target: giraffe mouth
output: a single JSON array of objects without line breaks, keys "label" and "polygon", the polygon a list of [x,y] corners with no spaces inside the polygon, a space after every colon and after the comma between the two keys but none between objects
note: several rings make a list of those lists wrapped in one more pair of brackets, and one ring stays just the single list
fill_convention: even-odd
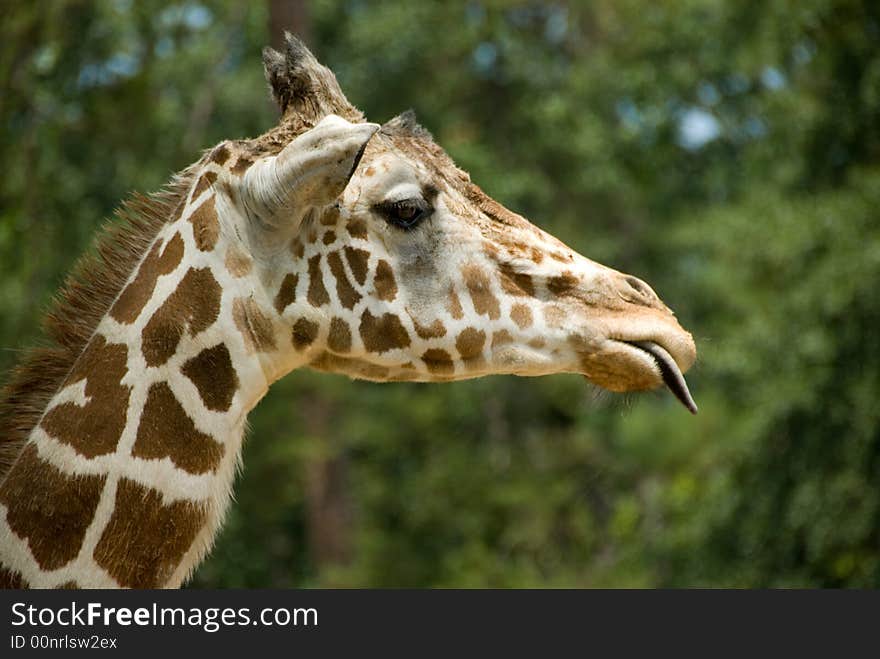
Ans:
[{"label": "giraffe mouth", "polygon": [[697,414],[698,408],[689,390],[685,379],[678,365],[668,351],[653,341],[622,341],[622,342],[649,355],[655,362],[665,385],[686,408],[693,414]]}]

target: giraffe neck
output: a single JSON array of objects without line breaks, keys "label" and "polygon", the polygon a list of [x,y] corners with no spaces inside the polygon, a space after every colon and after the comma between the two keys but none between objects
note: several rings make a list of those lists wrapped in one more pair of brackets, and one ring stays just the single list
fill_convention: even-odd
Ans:
[{"label": "giraffe neck", "polygon": [[179,207],[178,215],[164,226],[56,392],[0,486],[0,585],[106,587],[175,587],[181,584],[208,550],[226,510],[237,465],[247,414],[265,393],[273,377],[262,348],[273,339],[261,309],[266,304],[249,276],[248,258],[236,242],[234,231],[221,230],[217,207],[231,202],[213,189],[211,171],[197,180]]}]

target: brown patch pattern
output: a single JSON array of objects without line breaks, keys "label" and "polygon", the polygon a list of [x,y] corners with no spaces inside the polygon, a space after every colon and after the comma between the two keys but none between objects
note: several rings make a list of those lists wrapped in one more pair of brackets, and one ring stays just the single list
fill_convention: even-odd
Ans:
[{"label": "brown patch pattern", "polygon": [[339,353],[347,353],[350,351],[352,338],[350,329],[348,324],[345,320],[335,317],[331,321],[328,339],[328,348],[334,352]]},{"label": "brown patch pattern", "polygon": [[176,351],[184,331],[188,331],[192,337],[211,326],[217,319],[220,307],[221,289],[209,268],[191,269],[185,275],[176,289],[156,312],[142,331],[142,348],[145,359],[149,366],[158,366],[165,363]]},{"label": "brown patch pattern", "polygon": [[346,227],[348,232],[352,238],[357,238],[366,239],[368,236],[366,222],[360,219],[351,219],[347,222]]},{"label": "brown patch pattern", "polygon": [[491,346],[494,349],[500,346],[513,343],[514,340],[511,334],[506,330],[500,330],[493,333],[492,341]]},{"label": "brown patch pattern", "polygon": [[462,275],[471,297],[475,311],[480,315],[488,315],[490,319],[497,320],[500,316],[500,306],[498,301],[492,292],[489,279],[485,272],[476,265],[467,265],[462,268]]},{"label": "brown patch pattern", "polygon": [[410,338],[408,333],[397,316],[389,313],[376,317],[371,314],[369,310],[364,310],[361,319],[359,331],[366,350],[370,352],[380,353],[397,348],[404,348],[410,345]]},{"label": "brown patch pattern", "polygon": [[236,278],[244,277],[250,273],[252,268],[252,259],[238,247],[231,245],[226,252],[225,263],[226,269]]},{"label": "brown patch pattern", "polygon": [[189,473],[198,474],[214,471],[222,458],[224,450],[212,437],[198,430],[166,382],[157,382],[150,387],[139,425],[136,440],[132,450],[132,456],[148,460],[168,458],[178,467]]},{"label": "brown patch pattern", "polygon": [[274,306],[277,312],[281,314],[287,306],[294,302],[296,298],[296,289],[299,278],[297,274],[293,273],[288,273],[285,277],[274,300]]},{"label": "brown patch pattern", "polygon": [[304,254],[305,248],[300,238],[293,238],[290,244],[290,251],[295,257],[299,259],[303,258]]},{"label": "brown patch pattern", "polygon": [[557,296],[565,295],[578,285],[578,279],[570,273],[566,272],[561,275],[549,278],[547,282],[547,287],[550,292]]},{"label": "brown patch pattern", "polygon": [[72,385],[86,378],[85,394],[88,400],[84,406],[69,402],[58,405],[47,412],[41,424],[49,435],[70,446],[83,456],[89,458],[114,452],[125,425],[130,388],[122,385],[121,380],[127,372],[127,347],[122,344],[107,344],[103,336],[97,334],[76,362],[63,386]]},{"label": "brown patch pattern", "polygon": [[188,218],[193,228],[193,234],[196,245],[200,251],[211,251],[215,247],[219,237],[220,229],[219,223],[215,207],[215,196],[213,194],[204,201],[199,206]]},{"label": "brown patch pattern", "polygon": [[327,231],[323,236],[322,241],[324,245],[329,245],[336,241],[336,233],[333,231]]},{"label": "brown patch pattern", "polygon": [[511,295],[524,296],[534,296],[535,293],[534,284],[531,276],[527,274],[518,272],[509,263],[501,263],[499,267],[501,288],[507,293]]},{"label": "brown patch pattern", "polygon": [[206,511],[204,506],[187,501],[179,501],[163,506],[161,493],[122,477],[118,483],[114,511],[94,551],[94,559],[103,568],[123,587],[136,588],[159,588],[166,584],[205,522]]},{"label": "brown patch pattern", "polygon": [[199,354],[185,362],[180,370],[195,385],[206,408],[213,411],[224,412],[228,410],[239,385],[238,378],[232,363],[228,348],[223,342],[213,347],[202,350]]},{"label": "brown patch pattern", "polygon": [[184,252],[184,243],[179,233],[175,233],[173,237],[167,242],[160,255],[160,241],[156,241],[142,264],[136,277],[122,292],[110,311],[112,317],[120,323],[130,324],[135,321],[152,295],[159,276],[171,273],[181,262]]},{"label": "brown patch pattern", "polygon": [[389,302],[394,300],[397,294],[397,286],[391,265],[386,260],[379,260],[374,278],[374,285],[378,298]]},{"label": "brown patch pattern", "polygon": [[447,330],[442,321],[438,319],[434,320],[432,324],[428,326],[423,326],[414,319],[412,319],[416,333],[420,338],[424,339],[439,338],[445,336]]},{"label": "brown patch pattern", "polygon": [[453,318],[457,320],[463,318],[464,314],[460,300],[456,292],[453,287],[450,287],[446,307],[447,310]]},{"label": "brown patch pattern", "polygon": [[514,304],[511,310],[511,318],[517,325],[520,329],[524,329],[528,327],[532,324],[533,320],[532,312],[528,306],[521,304]]},{"label": "brown patch pattern", "polygon": [[243,156],[239,156],[235,164],[231,169],[232,173],[233,173],[239,176],[243,175],[247,170],[253,163],[253,160]]},{"label": "brown patch pattern", "polygon": [[359,292],[351,285],[345,272],[341,256],[338,250],[327,254],[327,259],[332,275],[336,281],[336,289],[338,298],[343,307],[349,309],[353,309],[355,305],[362,298]]},{"label": "brown patch pattern", "polygon": [[472,328],[467,328],[458,335],[456,342],[456,347],[462,359],[467,360],[481,356],[486,340],[486,335],[483,331]]},{"label": "brown patch pattern", "polygon": [[29,588],[29,584],[18,571],[11,570],[0,564],[0,589],[8,590],[13,589],[25,589]]},{"label": "brown patch pattern", "polygon": [[192,199],[196,198],[213,184],[217,179],[217,174],[214,172],[208,171],[198,179],[192,194]]},{"label": "brown patch pattern", "polygon": [[323,282],[322,271],[320,265],[320,255],[315,255],[308,260],[309,280],[307,299],[313,306],[318,307],[328,303],[330,299]]},{"label": "brown patch pattern", "polygon": [[359,285],[364,285],[367,277],[368,267],[369,252],[362,249],[350,247],[345,247],[344,252],[350,268],[355,279]]},{"label": "brown patch pattern", "polygon": [[450,374],[454,373],[454,364],[449,353],[441,349],[429,349],[421,356],[429,372],[436,374]]},{"label": "brown patch pattern", "polygon": [[249,353],[260,352],[269,352],[276,349],[276,342],[272,322],[262,311],[256,301],[251,298],[238,297],[233,302],[232,316],[236,326],[243,338],[246,349]]},{"label": "brown patch pattern", "polygon": [[223,165],[228,159],[230,155],[229,150],[225,144],[219,144],[212,152],[210,158],[211,161],[215,162],[219,165]]},{"label": "brown patch pattern", "polygon": [[317,337],[319,328],[318,324],[304,318],[300,318],[294,324],[292,330],[292,340],[294,347],[298,350],[303,350],[312,344]]},{"label": "brown patch pattern", "polygon": [[[7,523],[14,534],[28,543],[30,550],[41,569],[54,570],[67,564],[77,556],[88,528],[92,521],[104,486],[105,476],[90,475],[70,476],[40,458],[36,446],[29,444],[22,450],[18,460],[0,486],[0,500],[7,508]],[[35,492],[35,484],[39,484],[39,490]]]}]

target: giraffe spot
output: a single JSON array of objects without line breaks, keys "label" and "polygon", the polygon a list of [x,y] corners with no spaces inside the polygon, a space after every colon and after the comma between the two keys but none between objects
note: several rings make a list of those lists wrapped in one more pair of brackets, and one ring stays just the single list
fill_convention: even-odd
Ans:
[{"label": "giraffe spot", "polygon": [[347,222],[346,227],[348,232],[352,238],[357,238],[366,239],[368,236],[366,222],[360,219],[351,219]]},{"label": "giraffe spot", "polygon": [[362,286],[365,284],[368,270],[368,266],[369,252],[362,249],[350,247],[345,247],[344,252],[350,268],[358,284]]},{"label": "giraffe spot", "polygon": [[148,460],[159,460],[167,457],[178,467],[189,473],[198,474],[214,471],[222,458],[224,450],[212,437],[198,430],[166,382],[157,382],[150,387],[141,417],[136,440],[132,450],[132,456]]},{"label": "giraffe spot", "polygon": [[253,160],[243,156],[239,156],[235,164],[230,171],[239,176],[243,175],[247,170],[253,163]]},{"label": "giraffe spot", "polygon": [[530,347],[534,349],[540,349],[544,348],[546,344],[544,340],[540,338],[535,338],[530,340],[527,344]]},{"label": "giraffe spot", "polygon": [[537,264],[541,263],[543,259],[543,253],[539,249],[535,248],[531,248],[530,253],[530,257],[533,262]]},{"label": "giraffe spot", "polygon": [[309,230],[307,235],[306,242],[310,244],[317,242],[318,237],[318,233],[316,229],[313,228]]},{"label": "giraffe spot", "polygon": [[329,245],[336,241],[336,233],[333,231],[327,231],[323,236],[322,241],[324,245]]},{"label": "giraffe spot", "polygon": [[527,274],[518,272],[508,263],[501,263],[499,267],[501,288],[507,293],[511,295],[522,296],[534,296],[535,293],[534,284],[531,276]]},{"label": "giraffe spot", "polygon": [[179,233],[175,233],[173,237],[167,242],[160,255],[160,240],[156,241],[141,265],[135,279],[128,284],[112,307],[110,313],[113,318],[122,324],[130,324],[135,321],[152,295],[159,276],[171,273],[181,262],[184,252],[184,243]]},{"label": "giraffe spot", "polygon": [[384,260],[379,260],[374,278],[374,284],[378,298],[389,302],[395,299],[397,292],[397,287],[393,271],[389,263]]},{"label": "giraffe spot", "polygon": [[223,342],[211,348],[204,349],[200,353],[183,364],[181,371],[195,385],[206,408],[215,411],[224,412],[228,410],[238,386],[238,378],[232,363],[228,348]]},{"label": "giraffe spot", "polygon": [[550,292],[557,296],[565,295],[578,285],[578,280],[575,276],[568,272],[561,275],[550,278],[547,282],[547,287]]},{"label": "giraffe spot", "polygon": [[120,384],[127,371],[127,347],[122,344],[107,344],[103,336],[97,334],[89,343],[74,365],[63,386],[72,385],[86,378],[85,393],[88,402],[82,406],[69,402],[58,405],[47,412],[40,424],[49,435],[70,446],[80,454],[89,458],[114,452],[124,427],[131,388]]},{"label": "giraffe spot", "polygon": [[308,260],[309,280],[309,284],[307,294],[307,299],[312,306],[318,307],[329,302],[330,298],[324,285],[322,271],[320,265],[320,255],[315,255]]},{"label": "giraffe spot", "polygon": [[560,252],[553,251],[555,252],[550,252],[550,257],[560,262],[567,263],[573,260],[571,255]]},{"label": "giraffe spot", "polygon": [[471,328],[467,328],[458,335],[456,342],[456,347],[460,356],[464,360],[474,359],[481,356],[486,340],[486,336],[485,332]]},{"label": "giraffe spot", "polygon": [[249,256],[236,246],[232,245],[227,249],[225,260],[225,267],[234,277],[239,278],[248,275],[251,271],[253,262]]},{"label": "giraffe spot", "polygon": [[54,587],[54,589],[59,590],[76,590],[80,588],[78,584],[75,580],[70,580],[65,582]]},{"label": "giraffe spot", "polygon": [[365,177],[371,177],[375,174],[375,170],[373,166],[368,166],[364,173]]},{"label": "giraffe spot", "polygon": [[318,356],[309,366],[314,369],[320,371],[343,374],[353,378],[377,381],[388,381],[390,373],[388,368],[363,360],[344,357],[325,352]]},{"label": "giraffe spot", "polygon": [[[6,521],[12,532],[27,543],[37,563],[44,570],[54,570],[67,564],[77,556],[100,499],[106,477],[102,475],[68,475],[39,457],[36,445],[28,443],[0,486],[0,500],[7,508]],[[39,483],[39,496],[34,492]]]},{"label": "giraffe spot", "polygon": [[215,209],[215,196],[212,195],[200,204],[198,208],[189,216],[189,221],[192,225],[193,229],[193,234],[196,245],[200,251],[211,251],[215,246],[219,237],[220,229],[219,223]]},{"label": "giraffe spot", "polygon": [[288,305],[296,301],[296,289],[298,282],[298,275],[293,273],[288,273],[285,277],[274,300],[274,307],[280,315]]},{"label": "giraffe spot", "polygon": [[208,171],[199,178],[194,188],[192,195],[192,199],[196,198],[203,192],[213,185],[213,184],[217,179],[217,173],[210,171]]},{"label": "giraffe spot", "polygon": [[112,576],[121,586],[131,588],[158,588],[165,585],[194,541],[197,534],[206,521],[207,511],[205,505],[187,501],[177,501],[164,506],[161,493],[122,477],[117,486],[114,510],[94,551],[94,560]]},{"label": "giraffe spot", "polygon": [[503,345],[510,344],[514,342],[512,335],[506,330],[500,330],[493,333],[491,348],[494,349]]},{"label": "giraffe spot", "polygon": [[6,590],[15,589],[29,589],[29,584],[23,577],[20,572],[7,568],[0,563],[0,589]]},{"label": "giraffe spot", "polygon": [[332,275],[336,281],[336,286],[337,296],[341,304],[348,309],[353,309],[355,305],[361,299],[361,295],[354,288],[349,281],[344,269],[342,259],[338,250],[327,254],[327,259]]},{"label": "giraffe spot", "polygon": [[199,269],[191,268],[183,278],[175,291],[171,293],[162,305],[154,314],[142,331],[142,351],[148,366],[161,366],[174,354],[185,331],[194,336],[211,326],[217,319],[220,306],[221,288],[208,267]]},{"label": "giraffe spot", "polygon": [[338,206],[335,205],[328,208],[320,218],[320,223],[325,226],[335,226],[338,222],[340,214]]},{"label": "giraffe spot", "polygon": [[462,275],[471,297],[475,311],[480,315],[488,315],[490,319],[497,320],[500,316],[500,306],[498,301],[492,292],[489,279],[485,272],[477,266],[473,265],[467,265],[462,268]]},{"label": "giraffe spot", "polygon": [[530,326],[534,320],[530,308],[522,304],[514,304],[511,310],[511,318],[517,325],[520,329],[524,329]]},{"label": "giraffe spot", "polygon": [[445,350],[433,348],[423,352],[422,359],[430,373],[437,374],[450,374],[454,373],[454,363],[449,353]]},{"label": "giraffe spot", "polygon": [[454,320],[455,319],[461,319],[464,315],[463,309],[459,298],[454,288],[450,287],[447,300],[446,308]]},{"label": "giraffe spot", "polygon": [[258,352],[269,352],[276,349],[275,336],[271,320],[264,314],[256,301],[251,298],[238,297],[233,302],[232,316],[236,326],[243,338],[246,350],[251,354]]},{"label": "giraffe spot", "polygon": [[305,349],[313,343],[317,337],[319,328],[318,324],[304,318],[300,318],[294,324],[292,330],[292,341],[295,348],[301,351]]},{"label": "giraffe spot", "polygon": [[375,318],[367,308],[362,315],[359,330],[365,349],[369,352],[382,353],[397,348],[404,348],[410,345],[410,337],[397,315],[386,313]]},{"label": "giraffe spot", "polygon": [[298,237],[293,239],[290,244],[290,251],[295,257],[300,259],[303,258],[305,249],[303,243]]},{"label": "giraffe spot", "polygon": [[426,340],[433,338],[439,338],[445,336],[446,332],[446,328],[440,319],[435,319],[431,325],[427,326],[422,325],[413,319],[414,328],[419,337]]},{"label": "giraffe spot", "polygon": [[562,326],[566,319],[567,315],[566,310],[561,306],[554,304],[547,304],[543,308],[545,322],[548,327],[555,328]]},{"label": "giraffe spot", "polygon": [[220,144],[211,152],[210,159],[211,161],[216,163],[219,165],[223,165],[229,159],[230,153],[226,145],[224,144]]},{"label": "giraffe spot", "polygon": [[350,351],[352,338],[349,326],[347,322],[340,318],[334,317],[331,321],[328,338],[328,346],[331,351],[338,353],[346,353]]}]

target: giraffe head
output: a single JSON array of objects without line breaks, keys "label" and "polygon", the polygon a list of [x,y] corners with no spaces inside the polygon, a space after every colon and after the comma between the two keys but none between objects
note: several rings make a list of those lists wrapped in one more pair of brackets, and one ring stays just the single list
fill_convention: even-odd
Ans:
[{"label": "giraffe head", "polygon": [[645,390],[666,384],[691,412],[697,411],[682,375],[695,361],[695,342],[649,285],[639,279],[591,261],[489,197],[461,171],[408,112],[381,126],[364,122],[362,115],[346,99],[333,76],[300,42],[288,36],[286,53],[265,50],[266,75],[283,114],[276,139],[280,152],[257,160],[235,184],[244,230],[240,232],[260,286],[274,310],[269,314],[241,309],[241,326],[265,325],[267,334],[282,335],[264,361],[273,378],[301,365],[370,380],[450,381],[499,373],[533,376],[564,372],[580,373],[597,385],[613,391]]}]

